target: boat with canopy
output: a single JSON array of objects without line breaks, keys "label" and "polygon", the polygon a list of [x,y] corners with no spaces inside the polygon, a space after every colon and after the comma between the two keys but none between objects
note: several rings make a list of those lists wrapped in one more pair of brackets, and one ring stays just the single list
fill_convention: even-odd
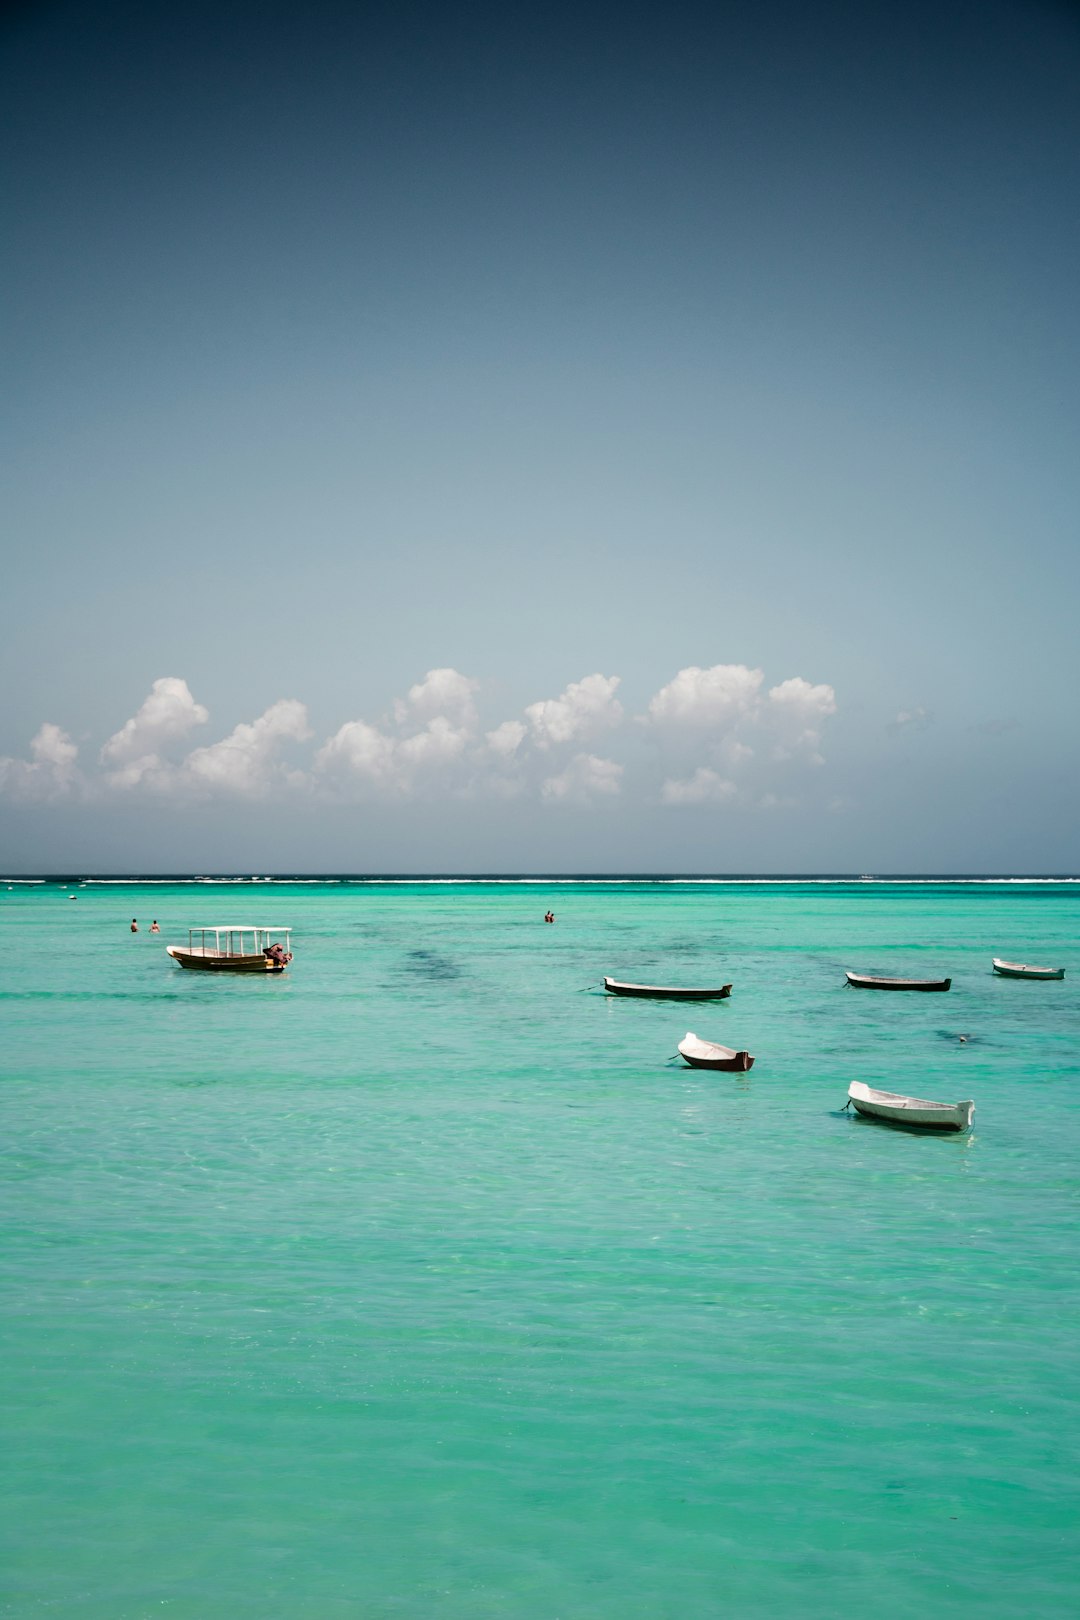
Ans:
[{"label": "boat with canopy", "polygon": [[168,954],[183,968],[208,971],[224,971],[244,973],[281,973],[292,959],[289,928],[275,928],[232,925],[189,929],[188,947],[170,945],[166,947]]},{"label": "boat with canopy", "polygon": [[901,1124],[931,1129],[962,1131],[970,1128],[975,1105],[972,1099],[949,1104],[890,1092],[873,1088],[857,1080],[849,1085],[848,1094],[849,1103],[862,1115]]}]

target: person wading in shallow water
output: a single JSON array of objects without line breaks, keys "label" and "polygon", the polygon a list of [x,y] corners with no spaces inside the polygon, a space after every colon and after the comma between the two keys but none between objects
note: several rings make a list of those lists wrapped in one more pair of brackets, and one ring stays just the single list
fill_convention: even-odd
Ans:
[{"label": "person wading in shallow water", "polygon": [[130,932],[135,933],[139,932],[138,927],[137,920],[133,918],[130,927]]},{"label": "person wading in shallow water", "polygon": [[150,933],[160,934],[160,929],[156,919],[151,922]]},{"label": "person wading in shallow water", "polygon": [[549,910],[545,914],[544,921],[547,923],[553,924],[555,920],[555,914]]}]

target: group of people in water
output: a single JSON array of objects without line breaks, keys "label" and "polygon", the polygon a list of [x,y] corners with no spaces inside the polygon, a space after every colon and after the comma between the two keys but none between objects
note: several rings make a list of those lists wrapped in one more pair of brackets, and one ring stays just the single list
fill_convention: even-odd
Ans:
[{"label": "group of people in water", "polygon": [[553,924],[555,921],[555,914],[549,910],[545,914],[544,919],[545,923]]},{"label": "group of people in water", "polygon": [[[149,932],[153,934],[160,934],[160,928],[156,919],[152,921]],[[133,918],[130,925],[130,932],[137,933],[139,930],[137,919]]]}]

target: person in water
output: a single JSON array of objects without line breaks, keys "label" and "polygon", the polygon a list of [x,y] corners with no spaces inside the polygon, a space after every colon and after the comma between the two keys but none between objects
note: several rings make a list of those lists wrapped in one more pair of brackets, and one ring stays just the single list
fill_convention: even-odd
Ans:
[{"label": "person in water", "polygon": [[150,931],[151,933],[160,934],[160,929],[156,919],[152,921]]},{"label": "person in water", "polygon": [[544,922],[554,924],[555,918],[554,913],[549,910],[545,913]]},{"label": "person in water", "polygon": [[137,921],[134,917],[131,922],[130,929],[131,933],[138,933],[138,926]]}]

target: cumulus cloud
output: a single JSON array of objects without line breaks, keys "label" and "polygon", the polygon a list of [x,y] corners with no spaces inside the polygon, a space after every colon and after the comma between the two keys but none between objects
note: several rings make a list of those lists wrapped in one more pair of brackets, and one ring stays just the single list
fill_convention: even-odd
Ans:
[{"label": "cumulus cloud", "polygon": [[683,669],[651,699],[645,719],[652,727],[728,730],[755,710],[764,677],[762,671],[738,664],[721,664],[706,668],[691,666]]},{"label": "cumulus cloud", "polygon": [[800,756],[810,763],[821,766],[824,762],[819,750],[822,723],[837,711],[834,688],[826,684],[813,685],[800,677],[794,677],[781,683],[769,691],[767,701],[767,724],[778,735],[776,758]]},{"label": "cumulus cloud", "polygon": [[[690,666],[683,669],[651,699],[641,720],[651,741],[664,752],[669,773],[660,790],[661,803],[671,806],[720,803],[761,790],[761,778],[773,775],[786,764],[822,765],[820,746],[823,723],[837,710],[834,688],[794,676],[765,691],[763,670],[740,664],[718,664],[710,667]],[[733,775],[745,784],[738,791]]]},{"label": "cumulus cloud", "polygon": [[737,790],[735,783],[722,777],[715,771],[707,767],[700,767],[687,780],[667,779],[661,788],[661,803],[673,806],[688,806],[727,802],[735,796]]},{"label": "cumulus cloud", "polygon": [[452,668],[439,668],[428,671],[423,680],[410,687],[406,700],[396,700],[394,707],[395,718],[400,726],[416,720],[446,719],[459,728],[471,730],[478,723],[474,695],[479,688],[480,682],[463,675]]},{"label": "cumulus cloud", "polygon": [[315,755],[315,771],[339,778],[350,774],[375,782],[390,782],[394,775],[395,742],[376,727],[362,720],[344,723]]},{"label": "cumulus cloud", "polygon": [[563,772],[545,779],[541,789],[542,797],[549,802],[571,805],[591,805],[597,797],[611,797],[619,794],[623,767],[613,761],[584,753],[578,753]]},{"label": "cumulus cloud", "polygon": [[527,706],[524,712],[536,746],[543,748],[580,740],[619,723],[623,714],[622,707],[614,695],[621,681],[619,676],[607,677],[598,673],[569,684],[558,698],[539,701]]},{"label": "cumulus cloud", "polygon": [[397,729],[390,732],[361,719],[345,723],[315,754],[315,772],[344,790],[351,786],[401,795],[412,791],[422,778],[436,776],[460,764],[475,745],[477,718],[474,696],[480,683],[449,667],[432,670],[392,707]]},{"label": "cumulus cloud", "polygon": [[898,712],[894,720],[888,724],[886,729],[893,734],[899,734],[906,731],[921,731],[929,727],[933,722],[933,714],[921,705],[909,710],[902,710]]},{"label": "cumulus cloud", "polygon": [[527,734],[527,727],[517,720],[506,721],[487,733],[485,738],[488,749],[495,755],[505,760],[513,757],[519,750]]},{"label": "cumulus cloud", "polygon": [[[522,714],[483,730],[478,711],[479,682],[453,668],[431,668],[377,723],[361,717],[347,720],[317,746],[303,770],[292,750],[311,736],[306,706],[295,698],[280,699],[255,720],[238,725],[224,738],[177,758],[175,745],[209,717],[184,680],[174,676],[158,678],[141,706],[100,748],[98,774],[83,778],[75,763],[76,747],[57,725],[41,727],[28,760],[0,760],[0,788],[10,796],[48,798],[77,788],[84,793],[175,793],[204,797],[254,796],[285,784],[322,796],[393,799],[531,795],[549,804],[590,804],[621,793],[624,769],[620,760],[589,752],[594,734],[614,731],[625,719],[617,694],[621,677],[596,673],[570,683],[558,696],[526,705]],[[832,687],[793,677],[765,692],[762,670],[731,664],[681,669],[650,701],[640,729],[621,743],[650,738],[641,781],[648,797],[670,807],[724,804],[737,797],[758,804],[766,790],[782,793],[794,766],[820,762],[820,728],[837,707]]]},{"label": "cumulus cloud", "polygon": [[263,792],[275,783],[298,779],[299,773],[287,771],[279,756],[282,746],[289,741],[302,742],[311,736],[306,706],[295,699],[281,699],[274,703],[256,721],[238,724],[229,735],[216,743],[193,751],[184,762],[182,770],[187,782],[205,791],[221,790],[229,794],[252,795]]},{"label": "cumulus cloud", "polygon": [[78,749],[66,732],[54,723],[45,722],[31,741],[31,757],[29,761],[8,757],[0,757],[0,790],[13,798],[29,802],[54,800],[70,794],[81,784],[76,762]]},{"label": "cumulus cloud", "polygon": [[191,729],[206,722],[209,718],[207,709],[195,700],[185,680],[177,677],[163,677],[154,681],[149,694],[137,712],[104,744],[100,754],[101,763],[108,766],[121,767],[143,758],[157,755],[164,744],[187,735]]}]

